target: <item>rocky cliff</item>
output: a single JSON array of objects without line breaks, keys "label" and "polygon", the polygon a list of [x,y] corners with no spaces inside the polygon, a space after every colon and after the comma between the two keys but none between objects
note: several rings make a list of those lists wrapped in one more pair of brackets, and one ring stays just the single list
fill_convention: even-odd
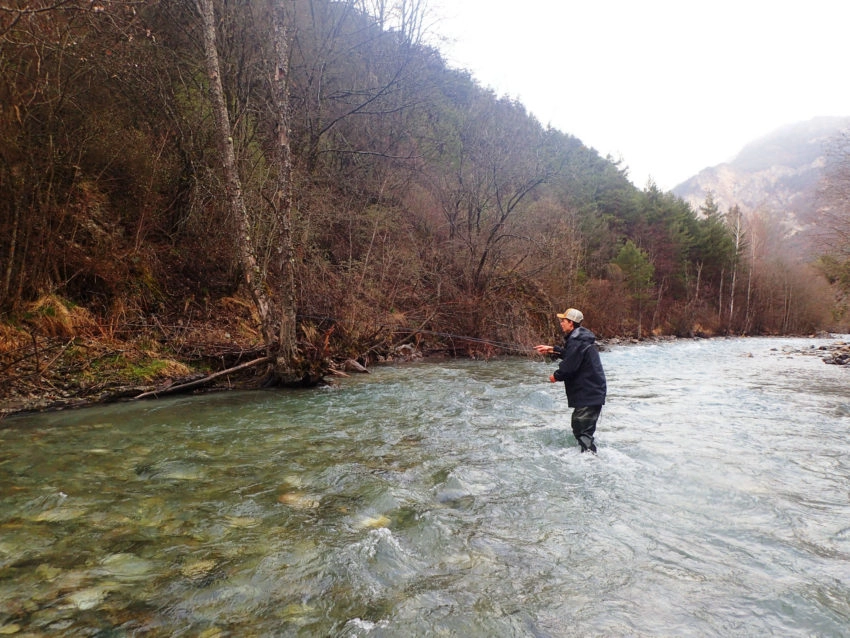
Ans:
[{"label": "rocky cliff", "polygon": [[822,117],[783,127],[764,137],[747,144],[732,161],[705,169],[695,176],[674,188],[673,193],[687,201],[697,210],[704,202],[709,192],[723,212],[737,204],[745,215],[760,212],[769,216],[782,226],[788,235],[794,235],[812,223],[816,209],[816,196],[820,181],[829,160],[829,143],[840,131],[850,128],[850,117]]}]

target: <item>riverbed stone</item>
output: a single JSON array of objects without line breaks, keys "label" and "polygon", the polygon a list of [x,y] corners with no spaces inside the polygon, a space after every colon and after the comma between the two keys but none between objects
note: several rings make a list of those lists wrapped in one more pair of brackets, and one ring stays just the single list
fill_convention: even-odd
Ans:
[{"label": "riverbed stone", "polygon": [[218,562],[213,559],[199,559],[187,563],[182,566],[180,570],[182,575],[191,580],[196,581],[204,579],[217,568]]},{"label": "riverbed stone", "polygon": [[280,495],[278,498],[278,502],[297,510],[311,509],[319,507],[319,501],[303,493],[289,492]]},{"label": "riverbed stone", "polygon": [[822,361],[827,364],[843,366],[850,365],[850,343],[843,341],[837,341],[832,343],[818,346],[812,345],[807,348],[789,350],[789,354],[795,355],[813,355],[820,356]]}]

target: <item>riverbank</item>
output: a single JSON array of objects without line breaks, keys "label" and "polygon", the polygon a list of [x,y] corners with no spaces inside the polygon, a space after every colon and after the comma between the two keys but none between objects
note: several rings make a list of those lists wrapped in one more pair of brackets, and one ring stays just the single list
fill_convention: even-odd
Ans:
[{"label": "riverbank", "polygon": [[[177,392],[197,394],[233,390],[248,390],[261,388],[267,377],[267,365],[250,365],[265,356],[250,319],[234,313],[225,320],[220,315],[215,322],[185,324],[156,321],[153,326],[132,330],[73,330],[59,322],[39,333],[0,326],[0,419],[17,414],[58,410],[168,395]],[[408,342],[373,350],[363,361],[366,365],[412,361],[427,356],[445,356],[449,348],[435,347],[426,351]],[[325,354],[328,371],[326,379],[367,370],[360,362],[328,350]],[[315,349],[312,344],[304,343],[301,347]]]},{"label": "riverbank", "polygon": [[[163,330],[163,336],[158,339],[150,333],[127,340],[110,337],[28,336],[28,342],[19,335],[16,342],[10,342],[7,335],[0,358],[4,379],[0,387],[0,419],[17,414],[68,409],[121,401],[131,401],[142,395],[149,397],[169,395],[179,385],[201,381],[198,386],[187,391],[195,394],[261,387],[264,377],[261,369],[250,369],[228,373],[207,382],[201,382],[217,371],[225,370],[262,354],[256,343],[256,335],[241,329],[239,325],[219,325],[183,330],[181,340]],[[406,343],[373,357],[367,365],[407,362],[435,356],[446,356],[446,350],[432,343],[428,350]],[[800,349],[792,354],[803,356],[818,356],[828,365],[850,365],[850,342],[837,340],[832,343]],[[354,360],[339,359],[330,363],[330,379],[337,375],[368,371]],[[676,336],[658,336],[643,340],[631,338],[613,338],[600,340],[600,348],[658,341],[676,341]],[[495,350],[487,356],[503,354]]]}]

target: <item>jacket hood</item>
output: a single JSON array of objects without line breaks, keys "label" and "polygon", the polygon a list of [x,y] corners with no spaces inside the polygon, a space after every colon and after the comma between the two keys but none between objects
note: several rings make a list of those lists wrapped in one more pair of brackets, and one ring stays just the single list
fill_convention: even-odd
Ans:
[{"label": "jacket hood", "polygon": [[585,345],[590,345],[595,343],[596,338],[594,334],[586,328],[579,326],[573,330],[567,338],[570,340],[575,340]]}]

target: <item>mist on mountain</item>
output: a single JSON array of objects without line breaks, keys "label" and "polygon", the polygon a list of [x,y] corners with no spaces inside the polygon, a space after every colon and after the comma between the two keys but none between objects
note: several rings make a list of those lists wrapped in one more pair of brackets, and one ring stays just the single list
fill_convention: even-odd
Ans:
[{"label": "mist on mountain", "polygon": [[850,128],[850,117],[818,117],[806,121],[789,124],[746,144],[731,161],[707,168],[674,188],[672,192],[699,210],[709,193],[720,209],[725,210],[737,205],[744,215],[763,214],[778,225],[789,239],[803,235],[816,223],[818,207],[817,194],[830,161],[830,143],[844,130]]}]

